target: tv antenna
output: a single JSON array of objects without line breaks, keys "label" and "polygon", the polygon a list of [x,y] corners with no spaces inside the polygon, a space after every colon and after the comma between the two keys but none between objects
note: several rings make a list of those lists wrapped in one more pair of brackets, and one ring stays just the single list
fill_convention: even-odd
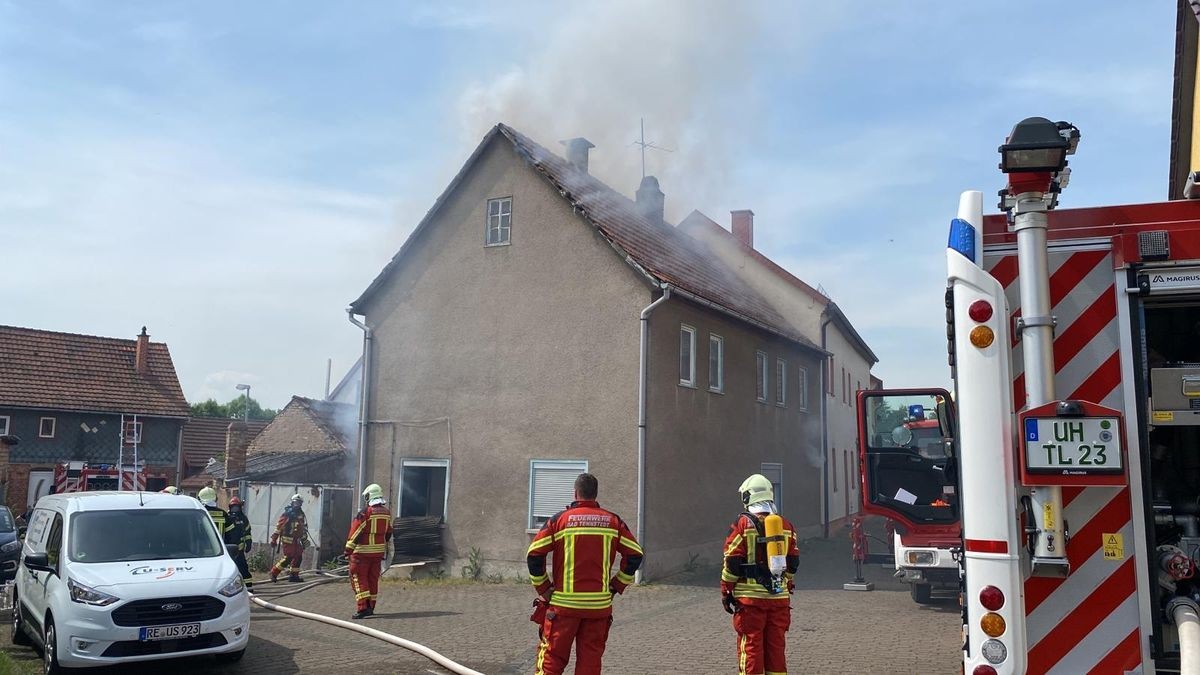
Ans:
[{"label": "tv antenna", "polygon": [[652,141],[646,141],[644,129],[644,118],[640,118],[640,139],[633,142],[634,145],[640,146],[641,156],[642,178],[646,177],[645,158],[647,149],[652,149],[667,152],[674,152],[674,150],[662,147],[657,145]]}]

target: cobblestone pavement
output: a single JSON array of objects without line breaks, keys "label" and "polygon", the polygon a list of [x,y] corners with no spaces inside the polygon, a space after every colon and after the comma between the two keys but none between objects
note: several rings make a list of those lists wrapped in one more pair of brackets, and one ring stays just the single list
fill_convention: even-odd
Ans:
[{"label": "cobblestone pavement", "polygon": [[[797,592],[792,599],[793,619],[787,648],[791,673],[910,673],[917,674],[958,673],[960,624],[956,601],[920,607],[912,602],[905,586],[891,579],[890,570],[874,567],[866,571],[878,590],[869,593],[843,592],[840,584],[851,576],[848,545],[840,538],[806,542]],[[488,674],[531,673],[536,646],[535,626],[527,620],[533,591],[518,583],[415,582],[385,582],[377,615],[363,624],[424,644],[463,664]],[[637,675],[655,673],[735,673],[734,634],[715,587],[715,570],[633,588],[615,602],[615,617],[604,662],[606,673]],[[179,675],[206,673],[250,674],[317,673],[405,673],[442,675],[446,671],[411,652],[341,629],[255,607],[250,645],[242,662],[232,666],[218,666],[208,659],[196,658],[170,662],[170,671]],[[346,582],[334,582],[280,599],[278,603],[343,619],[353,612],[352,595]],[[86,670],[97,675],[163,673],[163,665]],[[36,660],[32,649],[12,647],[4,630],[0,646],[18,661]],[[281,590],[278,586],[262,590],[263,595]]]}]

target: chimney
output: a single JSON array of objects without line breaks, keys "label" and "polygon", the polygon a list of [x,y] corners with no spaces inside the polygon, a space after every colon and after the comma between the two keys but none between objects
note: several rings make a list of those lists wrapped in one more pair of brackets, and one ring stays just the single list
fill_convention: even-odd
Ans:
[{"label": "chimney", "polygon": [[654,224],[662,224],[664,220],[664,214],[665,194],[660,190],[658,180],[652,176],[646,176],[642,178],[639,188],[635,193],[637,210],[641,215]]},{"label": "chimney", "polygon": [[566,147],[567,151],[566,157],[568,162],[585,173],[588,173],[589,154],[589,150],[595,146],[585,138],[579,137],[563,140],[559,142]]},{"label": "chimney", "polygon": [[[10,490],[9,479],[9,472],[10,456],[12,448],[19,444],[19,438],[14,435],[4,435],[0,437],[0,493],[6,497],[10,496],[14,493]],[[0,505],[4,505],[4,501],[0,501]]]},{"label": "chimney", "polygon": [[233,421],[227,429],[225,456],[225,466],[226,482],[244,476],[246,472],[246,461],[247,449],[251,439],[249,428],[244,421]]},{"label": "chimney", "polygon": [[140,374],[146,374],[148,370],[149,337],[145,326],[143,326],[141,332],[137,337],[135,351],[135,371]]},{"label": "chimney", "polygon": [[731,222],[733,235],[742,243],[746,246],[752,249],[754,248],[753,239],[753,222],[754,212],[748,209],[731,211]]}]

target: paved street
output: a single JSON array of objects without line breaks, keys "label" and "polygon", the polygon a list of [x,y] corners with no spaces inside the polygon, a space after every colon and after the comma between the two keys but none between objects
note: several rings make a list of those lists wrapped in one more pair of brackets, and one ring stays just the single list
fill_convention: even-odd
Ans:
[{"label": "paved street", "polygon": [[[791,673],[958,673],[959,616],[956,601],[924,608],[913,604],[904,585],[891,581],[889,572],[878,568],[867,570],[878,589],[870,594],[841,591],[841,583],[850,578],[849,546],[841,536],[835,540],[806,543],[788,646]],[[364,624],[424,644],[459,662],[488,674],[531,673],[536,644],[535,628],[527,619],[533,591],[511,581],[499,584],[455,582],[390,582],[383,589],[378,615]],[[617,599],[614,622],[605,659],[606,673],[735,673],[734,635],[715,588],[714,570],[632,589]],[[205,673],[258,674],[358,672],[379,673],[445,673],[431,662],[408,651],[345,630],[256,608],[250,646],[242,663],[220,668],[204,658],[173,662],[170,669],[179,675]],[[352,611],[351,593],[347,582],[335,582],[280,599],[280,604],[346,619]],[[162,666],[88,671],[101,675],[162,673]],[[32,650],[10,647],[5,630],[3,648],[22,662],[37,659]],[[282,591],[278,585],[262,593]]]}]

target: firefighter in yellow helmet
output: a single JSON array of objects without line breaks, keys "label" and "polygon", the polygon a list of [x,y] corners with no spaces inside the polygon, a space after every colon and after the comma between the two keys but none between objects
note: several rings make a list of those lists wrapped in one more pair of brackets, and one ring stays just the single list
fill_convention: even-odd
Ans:
[{"label": "firefighter in yellow helmet", "polygon": [[345,553],[349,559],[350,577],[356,600],[356,612],[352,618],[361,619],[373,614],[378,595],[378,586],[388,542],[392,534],[392,518],[379,484],[371,484],[363,491],[364,507],[353,519],[345,547]]},{"label": "firefighter in yellow helmet", "polygon": [[720,587],[725,610],[733,615],[733,626],[736,632],[739,675],[786,675],[786,633],[790,625],[790,594],[794,589],[793,576],[798,568],[799,556],[795,531],[791,523],[779,515],[771,482],[759,473],[747,478],[737,490],[745,509],[733,523],[725,545]]},{"label": "firefighter in yellow helmet", "polygon": [[172,495],[180,495],[179,487],[173,486],[167,486],[167,487],[159,492]]},{"label": "firefighter in yellow helmet", "polygon": [[199,491],[197,498],[205,507],[217,530],[222,541],[225,542],[228,533],[232,525],[229,521],[227,512],[217,505],[217,495],[215,489],[211,487],[205,487]]}]

